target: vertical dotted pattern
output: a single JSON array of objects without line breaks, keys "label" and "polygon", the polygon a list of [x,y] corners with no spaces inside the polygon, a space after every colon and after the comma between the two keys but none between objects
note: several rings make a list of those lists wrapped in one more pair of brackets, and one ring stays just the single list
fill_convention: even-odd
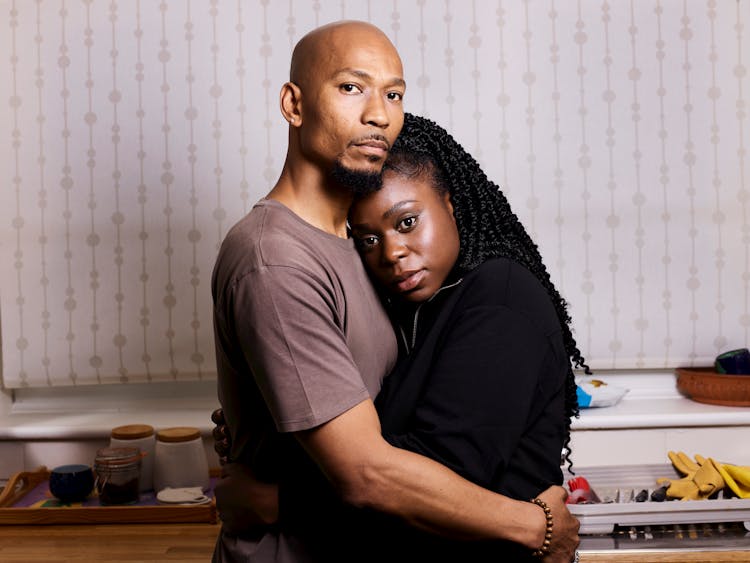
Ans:
[{"label": "vertical dotted pattern", "polygon": [[[240,157],[239,164],[240,171],[239,188],[243,215],[247,213],[250,198],[247,166],[248,158],[247,133],[246,121],[247,117],[247,108],[245,92],[247,76],[245,54],[245,28],[242,0],[237,0],[236,8],[237,14],[237,22],[235,28],[237,36],[237,46],[236,71],[239,100],[237,111],[239,115],[239,153]],[[222,207],[221,211],[223,218],[226,217],[226,211]],[[221,241],[217,239],[216,244],[217,251]]]},{"label": "vertical dotted pattern", "polygon": [[[197,111],[194,106],[193,89],[195,78],[191,45],[194,38],[192,10],[192,2],[187,3],[187,17],[185,25],[185,39],[188,46],[188,65],[186,78],[189,101],[190,118],[188,123],[189,135],[188,155],[187,159],[190,172],[190,203],[191,224],[187,239],[191,246],[190,284],[193,290],[191,327],[193,334],[193,350],[190,358],[197,376],[201,378],[204,358],[201,350],[202,346],[200,330],[201,323],[200,314],[200,300],[203,294],[200,290],[201,274],[201,266],[198,256],[198,249],[202,236],[198,218],[200,202],[196,181],[197,148],[195,134],[195,118]],[[218,78],[217,59],[219,52],[217,33],[217,9],[216,2],[211,0],[209,11],[211,32],[211,42],[210,46],[212,74],[209,91],[214,101],[213,108],[214,168],[213,166],[215,206],[213,213],[213,218],[216,224],[216,237],[217,243],[224,237],[223,225],[225,214],[222,205],[221,125],[219,103],[222,93]]]},{"label": "vertical dotted pattern", "polygon": [[[47,210],[49,198],[46,181],[45,123],[46,119],[44,111],[45,87],[45,71],[42,61],[42,51],[44,40],[41,24],[41,16],[44,5],[42,0],[36,0],[34,41],[36,45],[35,54],[35,85],[37,93],[37,114],[36,119],[37,125],[38,145],[37,158],[39,185],[39,233],[38,237],[39,249],[39,284],[38,293],[42,307],[40,319],[40,327],[41,333],[39,354],[41,358],[41,375],[46,386],[51,383],[50,374],[50,337],[51,321],[49,291],[48,260]],[[23,348],[18,348],[21,350],[20,359],[23,366]]]},{"label": "vertical dotted pattern", "polygon": [[649,327],[646,305],[645,290],[647,273],[644,267],[644,248],[646,243],[643,210],[647,200],[643,190],[641,165],[642,159],[640,124],[642,118],[639,94],[639,85],[642,75],[638,57],[639,29],[636,22],[635,13],[635,0],[630,0],[629,6],[629,24],[628,29],[630,52],[630,65],[627,72],[628,78],[632,83],[632,89],[630,95],[630,112],[632,123],[632,166],[633,192],[632,201],[635,218],[634,230],[635,260],[634,274],[636,306],[633,310],[636,315],[633,325],[637,338],[637,346],[634,347],[635,367],[640,368],[644,367],[646,334]]},{"label": "vertical dotted pattern", "polygon": [[172,168],[170,140],[171,142],[170,107],[170,89],[168,69],[171,56],[167,34],[167,26],[169,6],[166,0],[162,0],[159,6],[161,26],[161,38],[159,42],[158,58],[161,64],[162,124],[161,132],[163,145],[160,181],[162,185],[164,205],[163,209],[164,219],[163,227],[164,235],[164,253],[165,259],[162,265],[166,272],[166,282],[163,288],[164,293],[162,303],[167,320],[167,324],[164,334],[166,341],[164,351],[168,360],[168,368],[167,375],[171,378],[176,378],[178,371],[176,365],[175,348],[174,309],[177,304],[177,300],[173,278],[173,258],[174,254],[172,220],[173,211],[172,202],[172,186],[174,179]]},{"label": "vertical dotted pattern", "polygon": [[145,66],[143,60],[143,48],[142,44],[143,36],[141,0],[136,0],[135,27],[134,33],[136,58],[134,78],[136,83],[137,101],[135,112],[137,127],[137,149],[136,153],[137,165],[137,179],[133,179],[137,184],[137,195],[138,237],[140,244],[138,251],[140,258],[140,276],[138,282],[134,283],[133,292],[137,292],[137,283],[140,282],[140,299],[139,322],[142,330],[141,339],[141,351],[140,362],[134,362],[138,367],[137,372],[143,374],[146,380],[150,381],[152,377],[150,367],[152,358],[149,352],[150,330],[150,319],[149,264],[148,253],[149,249],[148,198],[148,189],[146,182],[145,121],[144,92]]},{"label": "vertical dotted pattern", "polygon": [[200,379],[214,376],[210,275],[222,236],[275,182],[285,155],[287,126],[278,112],[278,91],[288,76],[290,48],[308,30],[338,18],[366,19],[379,26],[400,49],[408,85],[404,108],[428,116],[447,128],[481,162],[490,178],[502,186],[516,213],[537,240],[553,279],[568,302],[579,347],[594,368],[667,368],[679,365],[709,365],[718,351],[750,344],[750,227],[747,178],[747,50],[750,3],[697,0],[386,1],[244,0],[174,1],[4,0],[0,4],[0,126],[7,148],[0,155],[8,189],[0,190],[0,259],[10,267],[0,283],[4,384],[10,387]]},{"label": "vertical dotted pattern", "polygon": [[612,68],[615,62],[610,44],[610,35],[611,11],[609,3],[605,1],[602,5],[601,21],[604,40],[603,63],[604,87],[602,98],[606,108],[606,128],[604,132],[604,146],[606,150],[606,159],[607,171],[606,184],[609,195],[609,207],[606,219],[606,225],[609,231],[609,244],[610,250],[608,261],[611,280],[611,306],[609,310],[611,315],[611,329],[612,336],[609,342],[609,350],[611,354],[612,364],[616,366],[618,353],[622,346],[619,336],[620,310],[618,303],[619,260],[618,247],[618,235],[620,223],[617,200],[617,179],[615,147],[616,143],[616,127],[614,115],[617,110],[615,103],[617,97],[612,86]]},{"label": "vertical dotted pattern", "polygon": [[[97,382],[101,382],[101,369],[103,361],[99,353],[99,335],[101,328],[99,320],[99,306],[98,302],[100,285],[100,275],[97,258],[97,250],[101,242],[101,237],[98,231],[99,227],[99,218],[97,214],[97,210],[99,195],[96,188],[97,151],[95,147],[95,130],[98,120],[98,115],[94,110],[95,85],[92,56],[94,45],[94,31],[91,24],[91,0],[84,0],[85,14],[84,39],[85,63],[84,85],[86,110],[82,117],[87,133],[87,143],[86,160],[88,187],[89,233],[86,239],[86,243],[89,247],[90,263],[89,268],[89,286],[91,302],[91,314],[89,328],[91,334],[89,364],[96,378]],[[78,379],[74,376],[73,383]]]},{"label": "vertical dotted pattern", "polygon": [[743,14],[738,2],[736,6],[734,27],[737,39],[736,52],[736,63],[734,67],[734,75],[736,79],[736,113],[738,125],[737,137],[738,141],[738,161],[737,165],[738,179],[737,197],[740,203],[742,212],[742,224],[741,228],[743,251],[742,263],[744,268],[742,275],[744,294],[742,310],[739,314],[739,322],[744,331],[744,342],[750,341],[750,287],[750,225],[748,221],[748,197],[749,197],[747,181],[747,149],[745,138],[747,115],[747,103],[744,86],[747,72],[743,56],[744,49],[743,33],[747,14]]},{"label": "vertical dotted pattern", "polygon": [[664,77],[665,43],[663,36],[663,10],[661,2],[657,1],[655,9],[657,34],[655,55],[658,72],[656,94],[658,102],[658,122],[657,138],[651,140],[657,146],[660,157],[658,182],[661,186],[663,237],[663,283],[662,306],[664,311],[665,334],[663,341],[666,358],[669,354],[672,345],[671,330],[671,311],[672,307],[671,278],[672,251],[671,247],[670,226],[671,220],[669,191],[670,179],[667,158],[667,143],[665,98],[667,94]]},{"label": "vertical dotted pattern", "polygon": [[[73,259],[74,255],[72,241],[73,217],[73,208],[71,202],[74,195],[78,198],[78,193],[73,194],[74,183],[73,174],[70,158],[71,137],[69,109],[69,102],[71,95],[68,85],[68,71],[71,61],[67,40],[66,27],[68,12],[65,0],[62,0],[60,11],[61,41],[59,51],[58,65],[62,74],[62,88],[61,92],[62,104],[63,128],[61,132],[63,140],[61,148],[64,156],[64,161],[62,172],[61,186],[65,193],[63,214],[64,222],[64,253],[65,267],[63,279],[66,284],[65,297],[63,308],[67,316],[67,330],[65,336],[67,343],[67,361],[68,371],[65,383],[71,384],[76,382],[78,375],[78,356],[83,354],[83,349],[79,352],[76,347],[75,321],[79,319],[76,314],[77,304],[73,282]],[[75,177],[80,177],[84,172],[81,167],[76,166]],[[87,344],[81,343],[82,348]],[[76,270],[76,274],[82,270]]]},{"label": "vertical dotted pattern", "polygon": [[582,270],[583,281],[580,286],[583,298],[582,308],[578,308],[578,315],[582,315],[586,330],[583,336],[583,342],[578,343],[582,350],[589,350],[593,348],[592,333],[596,322],[593,303],[595,287],[591,265],[591,245],[592,237],[589,224],[590,218],[590,209],[589,172],[592,162],[589,154],[588,135],[588,116],[586,82],[587,73],[586,60],[588,36],[582,8],[581,0],[577,0],[577,10],[573,40],[577,48],[578,101],[579,131],[579,138],[577,164],[580,172],[579,179],[581,190],[581,223],[579,227],[583,229],[581,236],[583,259]]},{"label": "vertical dotted pattern", "polygon": [[[688,357],[695,360],[699,328],[698,298],[701,285],[698,275],[699,271],[697,246],[699,230],[697,224],[697,192],[695,182],[695,169],[698,158],[692,136],[693,126],[693,110],[691,84],[693,75],[690,63],[692,59],[690,46],[693,36],[693,32],[691,28],[691,20],[685,0],[682,7],[682,11],[680,37],[683,43],[683,54],[682,61],[684,90],[683,109],[685,124],[685,137],[683,157],[683,162],[687,169],[686,194],[689,202],[688,213],[689,221],[687,231],[690,247],[687,284],[690,299],[688,347]],[[669,316],[665,314],[666,334],[669,334]],[[667,340],[664,347],[668,350],[672,342]]]},{"label": "vertical dotted pattern", "polygon": [[10,62],[10,76],[12,87],[9,103],[11,110],[12,129],[11,134],[12,155],[14,214],[12,218],[12,223],[15,233],[13,264],[16,272],[14,292],[16,296],[16,313],[18,317],[18,329],[14,339],[18,357],[18,381],[23,386],[28,384],[28,378],[25,367],[26,361],[26,352],[29,343],[26,334],[26,311],[25,304],[26,300],[23,281],[24,255],[24,250],[21,242],[24,224],[22,212],[22,178],[20,166],[21,138],[19,111],[22,100],[18,90],[18,77],[19,55],[17,47],[18,9],[14,0],[10,9],[8,25],[11,37]]},{"label": "vertical dotted pattern", "polygon": [[536,213],[539,203],[536,193],[535,179],[536,175],[536,158],[534,142],[534,135],[536,123],[534,101],[534,86],[536,82],[536,76],[532,69],[532,57],[531,57],[533,33],[530,27],[529,14],[529,1],[524,0],[524,28],[523,35],[526,67],[523,76],[523,81],[526,87],[526,98],[525,119],[528,131],[528,150],[526,158],[528,169],[528,196],[526,200],[526,205],[529,210],[528,230],[533,239],[537,239],[536,224]]},{"label": "vertical dotted pattern", "polygon": [[[551,119],[552,124],[551,151],[553,155],[552,185],[555,190],[556,202],[554,220],[554,229],[556,240],[557,261],[547,263],[549,267],[555,266],[555,270],[550,270],[552,275],[557,279],[557,289],[565,296],[565,279],[564,238],[563,231],[566,225],[564,209],[564,178],[561,158],[562,148],[562,142],[560,104],[561,96],[559,76],[560,58],[560,45],[558,41],[558,34],[557,23],[559,18],[555,0],[551,0],[548,15],[550,21],[549,34],[549,53],[550,74],[552,78],[551,93],[550,97],[553,109]],[[507,148],[503,148],[503,154],[507,153]]]},{"label": "vertical dotted pattern", "polygon": [[727,338],[724,331],[725,304],[723,294],[726,260],[725,250],[723,242],[724,234],[725,213],[722,207],[723,185],[723,174],[720,153],[722,141],[721,130],[718,119],[718,106],[723,95],[722,90],[717,81],[717,68],[720,62],[716,44],[717,4],[715,0],[708,0],[706,8],[710,30],[709,58],[711,69],[710,75],[711,79],[707,94],[711,109],[710,113],[711,117],[710,136],[712,164],[712,184],[715,195],[713,217],[716,232],[715,265],[716,285],[715,308],[717,328],[713,343],[717,354],[724,350],[727,345]]},{"label": "vertical dotted pattern", "polygon": [[110,2],[109,11],[111,42],[110,57],[112,61],[112,88],[109,94],[109,100],[112,105],[112,115],[111,138],[113,158],[112,179],[112,187],[114,191],[114,211],[111,217],[114,228],[114,259],[116,284],[114,298],[116,309],[116,330],[112,340],[117,352],[117,372],[120,382],[124,383],[128,382],[128,371],[125,365],[125,360],[127,340],[123,324],[123,311],[126,298],[123,285],[123,267],[125,260],[125,246],[123,242],[122,230],[125,216],[121,208],[121,177],[119,147],[122,139],[119,119],[118,108],[122,96],[118,86],[118,62],[119,54],[117,40],[118,6],[116,2]]},{"label": "vertical dotted pattern", "polygon": [[499,146],[503,164],[502,168],[503,173],[501,184],[505,190],[510,187],[510,180],[508,174],[508,157],[510,146],[510,136],[508,128],[508,117],[506,111],[510,103],[510,97],[506,89],[506,70],[508,65],[505,56],[505,44],[504,40],[505,36],[506,15],[502,0],[498,3],[497,14],[498,36],[499,42],[498,77],[499,93],[497,97],[497,101],[498,105],[501,109],[500,113],[499,136]]}]

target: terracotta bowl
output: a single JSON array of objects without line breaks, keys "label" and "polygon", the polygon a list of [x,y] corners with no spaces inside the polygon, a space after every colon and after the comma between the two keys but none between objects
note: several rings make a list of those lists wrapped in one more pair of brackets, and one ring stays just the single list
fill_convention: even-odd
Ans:
[{"label": "terracotta bowl", "polygon": [[717,373],[712,366],[704,368],[679,368],[675,369],[677,376],[677,388],[682,394],[695,401],[703,403],[726,406],[750,406],[750,375],[730,375]]}]

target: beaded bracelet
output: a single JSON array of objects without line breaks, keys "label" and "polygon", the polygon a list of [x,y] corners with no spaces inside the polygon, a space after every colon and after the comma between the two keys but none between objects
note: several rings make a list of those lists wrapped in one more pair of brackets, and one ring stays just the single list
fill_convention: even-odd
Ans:
[{"label": "beaded bracelet", "polygon": [[544,511],[546,522],[545,538],[541,547],[531,553],[533,557],[542,558],[550,553],[553,524],[553,518],[549,506],[542,500],[538,498],[535,498],[529,501],[537,505]]}]

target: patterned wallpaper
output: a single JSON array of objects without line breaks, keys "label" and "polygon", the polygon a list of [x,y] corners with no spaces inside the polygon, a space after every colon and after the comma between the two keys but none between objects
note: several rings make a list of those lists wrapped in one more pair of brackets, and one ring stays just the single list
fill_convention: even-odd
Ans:
[{"label": "patterned wallpaper", "polygon": [[278,90],[286,77],[291,47],[307,30],[334,19],[367,19],[384,29],[402,53],[408,84],[406,109],[433,118],[454,133],[501,187],[540,246],[553,278],[569,302],[579,346],[595,368],[643,368],[709,364],[718,352],[750,344],[750,211],[748,199],[747,116],[750,0],[328,0],[0,0],[0,203],[0,300],[4,384],[11,387],[212,378],[214,370],[209,283],[215,253],[224,234],[276,180],[284,158],[286,130],[277,108]]}]

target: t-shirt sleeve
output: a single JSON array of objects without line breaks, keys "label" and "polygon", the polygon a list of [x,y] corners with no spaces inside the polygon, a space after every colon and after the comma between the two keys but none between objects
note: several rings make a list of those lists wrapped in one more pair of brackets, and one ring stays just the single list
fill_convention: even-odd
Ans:
[{"label": "t-shirt sleeve", "polygon": [[286,266],[266,266],[246,274],[233,287],[230,308],[239,344],[279,431],[288,432],[309,429],[328,421],[368,398],[369,394],[347,345],[344,329],[346,321],[346,304],[338,303],[328,280],[298,268]]}]

